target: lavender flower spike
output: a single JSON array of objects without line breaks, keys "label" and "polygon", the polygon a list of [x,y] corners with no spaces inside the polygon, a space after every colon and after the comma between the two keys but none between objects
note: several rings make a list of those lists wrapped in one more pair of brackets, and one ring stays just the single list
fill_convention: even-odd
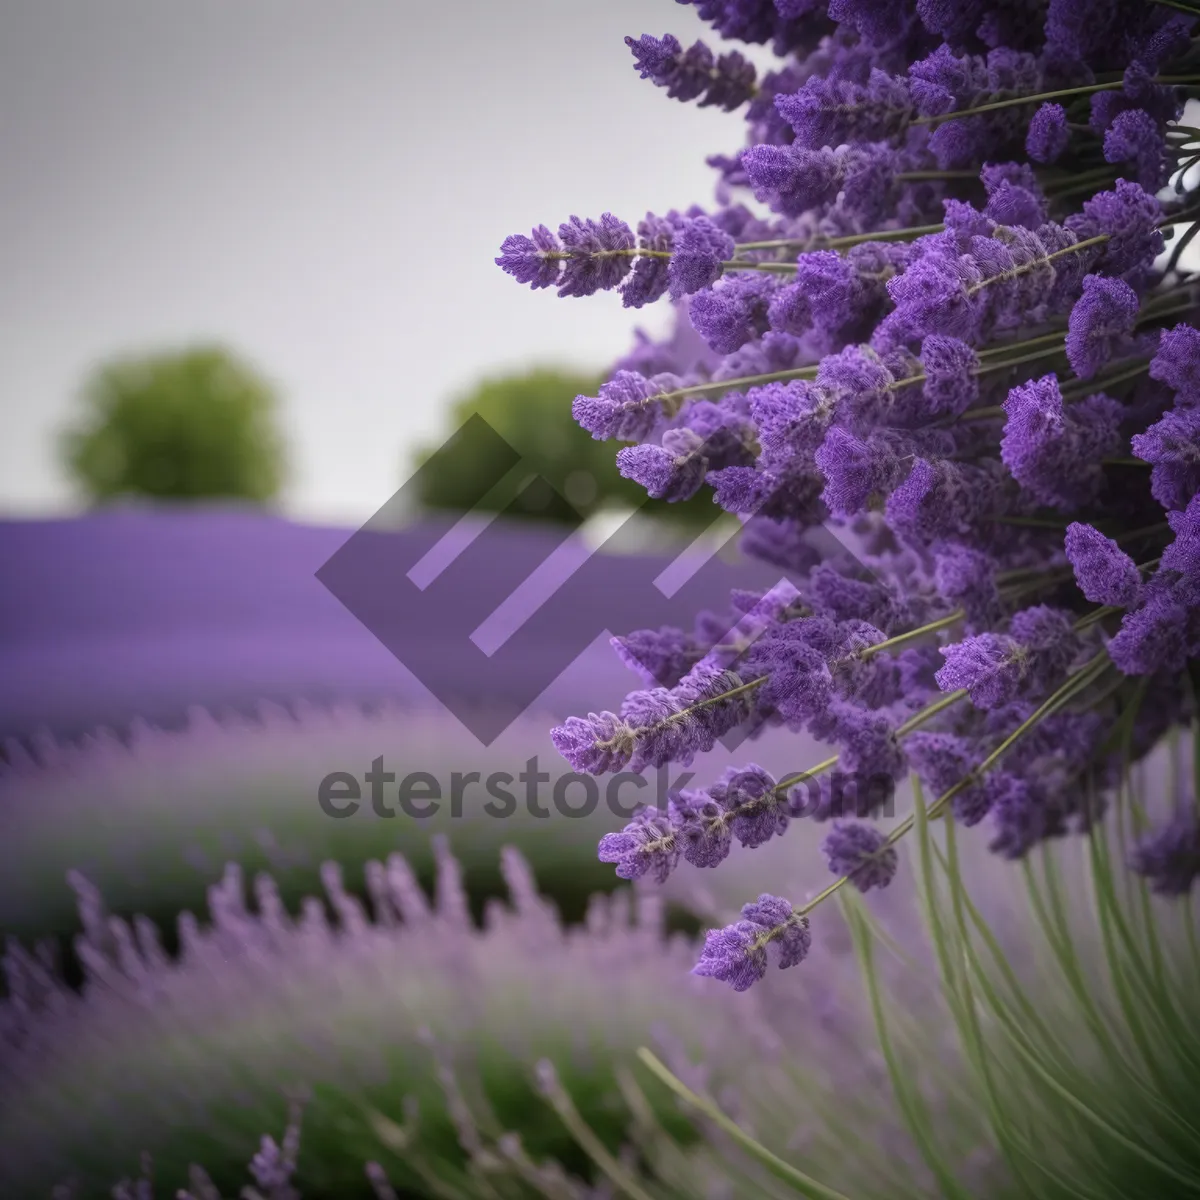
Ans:
[{"label": "lavender flower spike", "polygon": [[769,962],[768,951],[781,969],[797,965],[808,955],[811,943],[808,918],[797,915],[789,901],[764,893],[757,902],[742,907],[742,920],[724,928],[707,932],[703,953],[692,972],[697,975],[715,978],[728,983],[738,992],[745,991],[765,976]]},{"label": "lavender flower spike", "polygon": [[846,820],[835,822],[822,847],[830,869],[836,876],[846,876],[862,892],[887,886],[895,876],[898,864],[897,852],[888,844],[886,836],[877,828],[859,821]]}]

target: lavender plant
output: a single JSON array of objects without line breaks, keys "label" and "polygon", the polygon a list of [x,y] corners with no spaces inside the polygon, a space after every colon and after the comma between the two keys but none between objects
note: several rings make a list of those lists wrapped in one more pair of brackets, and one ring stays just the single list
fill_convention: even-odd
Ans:
[{"label": "lavender plant", "polygon": [[[511,905],[492,904],[481,930],[470,921],[458,863],[441,847],[436,899],[431,905],[401,856],[367,864],[367,905],[352,898],[333,862],[322,869],[326,893],[289,918],[270,876],[259,875],[249,901],[242,872],[233,866],[209,896],[210,925],[182,917],[178,961],[163,955],[153,924],[111,917],[97,891],[79,880],[85,983],[80,993],[63,986],[39,958],[11,943],[5,961],[9,996],[0,1003],[0,1192],[35,1197],[60,1184],[78,1198],[101,1194],[149,1153],[158,1188],[183,1187],[196,1161],[222,1190],[237,1184],[263,1130],[279,1131],[294,1103],[306,1098],[302,1145],[263,1150],[277,1182],[314,1196],[390,1195],[382,1180],[420,1196],[687,1197],[779,1196],[784,1193],[762,1164],[716,1135],[711,1145],[699,1140],[659,1083],[638,1068],[635,1051],[645,1040],[691,1086],[707,1090],[765,1145],[865,1195],[919,1196],[930,1181],[889,1097],[848,937],[832,938],[814,952],[828,968],[807,990],[805,1017],[768,986],[751,999],[752,1020],[737,1040],[725,1035],[748,1014],[743,999],[712,990],[683,970],[691,949],[663,939],[661,905],[649,894],[596,897],[583,927],[564,928],[515,850],[502,860]],[[969,1111],[947,1131],[950,1151],[969,1179],[995,1158]],[[884,970],[891,989],[937,1009],[934,977],[898,959]],[[916,926],[896,910],[898,936],[911,940]],[[922,1035],[945,1042],[945,1027],[930,1023]]]},{"label": "lavender plant", "polygon": [[[210,891],[206,924],[184,915],[177,960],[163,954],[152,922],[111,917],[96,889],[77,879],[86,978],[80,991],[63,986],[48,963],[10,943],[4,963],[8,997],[0,1001],[0,1187],[5,1195],[139,1199],[215,1200],[251,1174],[248,1200],[330,1196],[654,1198],[811,1196],[821,1199],[1189,1196],[1200,1186],[1193,1098],[1200,1045],[1188,998],[1200,980],[1194,909],[1155,895],[1112,861],[1131,832],[1115,806],[1090,840],[1048,843],[1029,855],[1026,892],[1013,885],[1013,868],[975,838],[935,837],[918,788],[915,837],[894,848],[905,866],[887,889],[843,894],[803,974],[771,977],[742,997],[686,973],[692,946],[663,936],[660,888],[595,898],[583,927],[564,928],[516,851],[502,857],[509,904],[493,902],[480,929],[469,918],[459,865],[440,844],[436,896],[431,904],[402,856],[366,865],[366,904],[347,893],[352,880],[331,862],[321,868],[325,893],[289,916],[269,875],[247,882],[236,866]],[[1176,745],[1151,786],[1134,771],[1137,821],[1195,801],[1195,780]],[[797,870],[773,848],[732,852],[726,877],[781,887]],[[793,834],[816,849],[815,824]],[[664,1081],[687,1102],[675,1109]]]},{"label": "lavender plant", "polygon": [[[709,160],[718,175],[715,204],[648,216],[634,228],[611,213],[507,238],[497,263],[520,282],[575,297],[616,288],[631,309],[670,294],[721,362],[657,355],[645,372],[623,364],[597,394],[576,399],[574,416],[596,438],[631,443],[617,453],[619,468],[657,497],[683,499],[708,486],[717,505],[747,521],[746,548],[804,578],[798,595],[741,598],[754,632],[639,631],[621,643],[647,679],[620,710],[569,719],[552,736],[575,769],[599,773],[692,759],[726,736],[781,724],[834,744],[837,752],[805,773],[779,778],[751,763],[602,839],[599,855],[623,877],[665,880],[680,863],[717,867],[735,842],[759,847],[798,821],[837,819],[823,847],[834,881],[801,904],[766,894],[709,937],[695,970],[743,989],[814,952],[810,914],[849,883],[864,891],[892,883],[898,842],[938,818],[984,827],[998,857],[1026,861],[1040,843],[1092,828],[1127,759],[1137,761],[1169,731],[1198,719],[1194,684],[1200,641],[1200,352],[1196,278],[1183,253],[1197,230],[1198,131],[1179,119],[1200,86],[1195,4],[1053,0],[870,3],[848,0],[695,0],[699,13],[722,37],[771,46],[782,61],[762,75],[741,55],[649,36],[628,40],[640,75],[679,99],[746,111],[747,145]],[[1185,804],[1128,848],[1127,863],[1159,893],[1188,894],[1200,872],[1200,820]],[[879,830],[880,795],[835,789],[826,774],[833,765],[860,779],[916,774],[932,795],[927,810]],[[812,529],[834,526],[854,554],[814,562]]]},{"label": "lavender plant", "polygon": [[[510,843],[528,858],[543,886],[576,916],[590,892],[609,885],[609,872],[594,860],[595,839],[623,822],[603,805],[585,819],[567,820],[553,806],[550,786],[543,782],[533,811],[527,803],[525,784],[516,781],[533,755],[547,776],[557,760],[543,715],[528,714],[486,750],[450,715],[413,705],[290,705],[260,705],[256,716],[218,716],[194,707],[184,729],[165,729],[139,722],[124,739],[102,729],[76,743],[41,738],[31,756],[15,740],[4,745],[8,761],[0,765],[0,929],[27,940],[78,930],[76,897],[63,883],[73,871],[101,890],[111,910],[128,918],[139,912],[170,929],[179,911],[203,906],[207,888],[220,880],[226,861],[237,861],[248,874],[269,869],[289,907],[320,886],[319,865],[329,857],[357,876],[365,862],[400,849],[423,881],[433,877],[432,835],[448,835],[475,898],[504,890],[496,866],[499,847]],[[383,789],[381,814],[374,811],[370,786],[361,778],[378,757],[398,781],[416,771],[429,775],[442,795],[423,817],[408,816],[398,805],[396,782]],[[353,813],[340,819],[323,810],[317,797],[322,779],[346,771],[359,781],[362,799]],[[514,800],[510,811],[499,805],[481,780],[507,772]],[[475,774],[453,799],[454,776],[463,779]]]}]

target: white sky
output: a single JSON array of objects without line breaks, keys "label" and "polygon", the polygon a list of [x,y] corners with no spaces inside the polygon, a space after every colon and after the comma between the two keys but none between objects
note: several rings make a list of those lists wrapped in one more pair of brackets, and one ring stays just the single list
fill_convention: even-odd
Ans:
[{"label": "white sky", "polygon": [[628,313],[613,294],[573,301],[521,288],[491,262],[506,234],[608,209],[635,223],[645,212],[710,200],[713,175],[703,157],[741,145],[741,118],[678,103],[636,76],[623,35],[672,31],[686,41],[704,31],[690,8],[665,0],[180,0],[0,0],[0,515],[50,513],[71,505],[71,490],[56,461],[55,435],[71,415],[77,385],[98,357],[216,338],[245,353],[281,386],[294,466],[287,507],[302,518],[353,523],[368,517],[406,477],[410,448],[440,432],[445,401],[488,370],[548,359],[601,367],[626,348],[634,323],[661,328],[663,310]]},{"label": "white sky", "polygon": [[665,0],[122,0],[0,0],[0,515],[62,512],[73,500],[56,458],[56,434],[71,417],[77,384],[99,357],[218,338],[244,353],[281,386],[294,469],[286,507],[302,518],[358,524],[377,509],[407,476],[412,447],[445,431],[440,419],[446,402],[489,370],[555,360],[599,369],[626,349],[635,323],[662,329],[665,311],[626,312],[615,294],[565,301],[515,285],[492,264],[504,235],[608,209],[628,219],[710,198],[714,176],[703,157],[741,145],[742,118],[671,101],[634,72],[623,35],[672,31],[686,41],[706,31],[689,7]]}]

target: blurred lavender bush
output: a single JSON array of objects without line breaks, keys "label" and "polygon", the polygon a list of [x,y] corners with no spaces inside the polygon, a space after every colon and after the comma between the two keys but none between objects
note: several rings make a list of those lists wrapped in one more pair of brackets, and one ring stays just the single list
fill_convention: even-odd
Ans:
[{"label": "blurred lavender bush", "polygon": [[[101,1196],[148,1151],[160,1198],[182,1184],[198,1161],[225,1194],[240,1182],[261,1135],[282,1129],[292,1097],[307,1098],[294,1178],[267,1145],[252,1169],[269,1198],[386,1195],[384,1176],[405,1195],[483,1197],[815,1197],[1151,1197],[1194,1193],[1194,1109],[1188,1107],[1200,1042],[1185,999],[1200,981],[1192,911],[1141,894],[1111,860],[1126,831],[1114,816],[1092,842],[1048,844],[1030,866],[1025,893],[976,840],[934,836],[923,821],[894,888],[845,901],[795,980],[775,975],[744,997],[683,970],[694,947],[664,940],[656,895],[596,897],[584,927],[564,930],[514,851],[502,857],[510,902],[490,905],[482,930],[470,921],[457,862],[440,847],[437,898],[431,908],[402,857],[367,865],[367,906],[350,897],[336,865],[322,868],[325,895],[289,918],[269,875],[248,883],[235,866],[209,895],[211,925],[180,919],[181,960],[166,961],[151,923],[110,918],[92,887],[78,880],[87,980],[81,995],[64,988],[36,957],[10,946],[6,961],[9,997],[0,1004],[0,1190],[6,1195],[47,1195],[52,1184],[73,1182],[74,1197]],[[680,1111],[634,1052],[645,1043],[706,1106]],[[766,855],[747,865],[757,888],[784,885],[792,866]],[[712,1117],[718,1110],[755,1141],[748,1148]]]}]

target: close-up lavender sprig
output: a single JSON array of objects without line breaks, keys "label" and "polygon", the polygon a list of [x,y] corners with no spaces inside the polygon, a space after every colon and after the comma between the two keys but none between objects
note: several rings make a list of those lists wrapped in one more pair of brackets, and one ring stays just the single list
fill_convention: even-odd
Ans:
[{"label": "close-up lavender sprig", "polygon": [[[697,9],[722,37],[770,46],[782,62],[756,79],[742,58],[647,35],[630,42],[640,74],[678,99],[746,108],[747,144],[733,156],[715,156],[716,202],[643,218],[637,230],[612,214],[508,238],[496,263],[519,281],[574,297],[618,287],[630,308],[670,295],[721,362],[664,356],[651,377],[620,368],[596,395],[575,400],[575,418],[594,437],[636,444],[617,453],[619,467],[656,498],[683,499],[708,486],[718,507],[776,531],[768,553],[798,579],[798,602],[771,615],[731,656],[719,634],[686,673],[664,669],[692,635],[669,629],[629,633],[620,648],[657,686],[630,694],[620,712],[570,718],[553,737],[575,769],[595,773],[692,760],[722,739],[780,724],[833,744],[837,752],[798,783],[751,764],[701,793],[685,792],[600,843],[621,876],[666,878],[681,865],[716,867],[735,841],[752,848],[785,833],[790,821],[838,817],[824,851],[836,880],[803,905],[765,896],[709,939],[696,970],[744,989],[764,974],[769,948],[783,967],[799,964],[821,932],[809,915],[848,881],[865,890],[891,881],[895,844],[915,827],[913,815],[879,831],[880,801],[806,786],[835,764],[862,781],[916,776],[934,792],[928,816],[983,826],[993,852],[1023,860],[1038,843],[1092,827],[1084,795],[1108,796],[1124,770],[1175,728],[1198,721],[1191,662],[1200,652],[1200,333],[1196,329],[1197,279],[1182,248],[1196,232],[1195,130],[1179,120],[1200,87],[1197,12],[1184,3],[842,4],[704,1]],[[1128,866],[1164,893],[1187,894],[1199,873],[1195,812],[1183,811],[1128,852]],[[820,562],[779,552],[822,524],[838,530],[845,554]]]}]

